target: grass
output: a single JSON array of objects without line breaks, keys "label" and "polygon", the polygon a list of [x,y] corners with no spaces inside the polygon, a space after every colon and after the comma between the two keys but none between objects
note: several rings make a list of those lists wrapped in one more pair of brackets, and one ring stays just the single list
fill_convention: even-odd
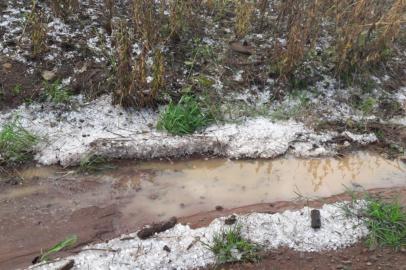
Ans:
[{"label": "grass", "polygon": [[216,257],[217,264],[231,263],[236,262],[257,262],[260,258],[260,252],[261,250],[259,246],[245,239],[244,238],[241,233],[241,225],[236,225],[228,230],[224,230],[214,235],[212,244],[204,244],[213,252]]},{"label": "grass", "polygon": [[19,124],[18,119],[13,121],[5,124],[2,129],[0,133],[0,164],[5,163],[11,165],[15,164],[19,164],[32,159],[33,153],[33,148],[38,141],[38,138],[25,129]]},{"label": "grass", "polygon": [[52,83],[45,82],[44,85],[45,90],[45,94],[48,100],[55,103],[69,103],[70,99],[71,99],[71,95],[69,90],[63,86],[59,80],[56,81]]},{"label": "grass", "polygon": [[188,95],[184,95],[177,104],[171,103],[168,106],[161,114],[157,125],[159,129],[164,129],[172,134],[177,135],[181,135],[190,134],[203,127],[204,127],[214,120],[211,114],[202,108],[202,104],[197,101],[195,97]]},{"label": "grass", "polygon": [[346,187],[347,192],[351,197],[351,201],[343,206],[341,208],[347,217],[354,217],[361,218],[368,229],[369,233],[366,239],[366,244],[369,248],[374,249],[378,247],[388,247],[393,248],[396,250],[406,246],[406,210],[395,200],[385,200],[367,193],[364,194],[364,199],[367,203],[365,208],[360,211],[354,209],[354,205],[359,196],[353,191],[347,188]]},{"label": "grass", "polygon": [[47,261],[49,260],[49,256],[56,253],[61,251],[64,249],[71,247],[75,245],[77,241],[77,236],[75,235],[71,235],[73,236],[69,236],[62,241],[58,243],[49,249],[44,252],[41,252],[41,255],[38,257],[37,258],[36,262],[42,262]]},{"label": "grass", "polygon": [[397,201],[387,202],[375,198],[370,198],[368,201],[368,206],[365,215],[367,217],[366,224],[370,231],[366,242],[369,247],[374,248],[381,246],[386,246],[398,249],[406,246],[406,213],[402,206]]}]

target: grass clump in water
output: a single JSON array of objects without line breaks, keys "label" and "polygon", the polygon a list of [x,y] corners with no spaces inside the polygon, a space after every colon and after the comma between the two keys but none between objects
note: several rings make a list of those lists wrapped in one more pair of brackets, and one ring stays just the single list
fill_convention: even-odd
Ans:
[{"label": "grass clump in water", "polygon": [[190,134],[203,127],[204,127],[213,121],[213,117],[210,112],[205,110],[202,105],[192,96],[188,95],[184,95],[177,104],[171,103],[168,106],[165,111],[162,112],[159,119],[157,127],[160,129],[164,129],[171,133],[175,135],[181,135]]},{"label": "grass clump in water", "polygon": [[259,246],[245,239],[244,238],[241,233],[241,225],[237,225],[227,230],[224,230],[219,233],[214,235],[212,245],[207,244],[208,248],[213,252],[216,257],[217,264],[231,263],[236,262],[257,262],[260,258],[260,252],[261,250]]},{"label": "grass clump in water", "polygon": [[370,232],[367,239],[367,243],[369,247],[374,248],[381,246],[388,246],[397,249],[406,246],[406,213],[401,205],[397,202],[387,202],[377,199],[368,199],[368,204],[365,215],[367,217],[366,224]]},{"label": "grass clump in water", "polygon": [[18,119],[13,121],[5,124],[0,132],[0,164],[4,163],[10,165],[22,163],[26,161],[31,160],[33,156],[33,149],[34,145],[38,142],[38,138],[25,129],[19,124]]}]

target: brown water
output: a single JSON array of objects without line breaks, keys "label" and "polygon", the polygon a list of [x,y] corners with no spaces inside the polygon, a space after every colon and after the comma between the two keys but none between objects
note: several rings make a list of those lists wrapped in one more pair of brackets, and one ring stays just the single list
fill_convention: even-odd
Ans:
[{"label": "brown water", "polygon": [[331,158],[315,159],[305,159],[283,158],[275,160],[244,161],[214,160],[206,160],[184,161],[171,163],[165,162],[150,162],[137,165],[137,169],[157,171],[150,181],[140,181],[141,190],[131,203],[126,206],[124,212],[137,212],[142,210],[162,216],[176,215],[180,211],[188,214],[213,208],[217,205],[225,207],[233,207],[259,203],[296,199],[299,195],[311,198],[325,197],[344,192],[346,187],[353,189],[369,189],[383,187],[401,186],[406,185],[406,165],[398,160],[392,161],[383,159],[377,155],[361,153],[340,159]]},{"label": "brown water", "polygon": [[[368,189],[406,185],[406,165],[398,160],[387,160],[377,155],[366,153],[358,153],[341,159],[331,158],[306,159],[284,158],[273,160],[241,161],[233,161],[221,159],[182,161],[174,162],[145,162],[141,163],[131,162],[121,165],[115,170],[101,175],[79,176],[53,168],[32,168],[20,173],[30,185],[0,193],[0,201],[26,196],[46,194],[47,201],[65,207],[75,209],[86,207],[118,203],[124,216],[131,218],[146,217],[164,218],[172,216],[188,215],[203,211],[213,210],[216,206],[235,207],[259,203],[293,199],[303,196],[309,198],[325,197],[344,192],[346,187],[353,189]],[[59,195],[62,189],[65,196]],[[47,182],[39,181],[48,178]]]}]

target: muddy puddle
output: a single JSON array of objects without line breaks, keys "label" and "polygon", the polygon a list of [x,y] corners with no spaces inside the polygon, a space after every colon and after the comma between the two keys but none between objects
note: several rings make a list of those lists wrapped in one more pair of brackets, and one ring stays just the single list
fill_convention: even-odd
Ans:
[{"label": "muddy puddle", "polygon": [[37,252],[69,234],[77,234],[83,243],[107,239],[120,233],[131,232],[141,225],[173,216],[185,216],[212,210],[219,206],[226,208],[238,207],[246,205],[296,199],[300,196],[312,199],[342,193],[346,187],[357,190],[401,186],[406,186],[406,164],[398,160],[387,160],[377,155],[368,153],[358,153],[339,159],[334,158],[312,159],[296,159],[287,157],[274,160],[234,161],[219,159],[167,162],[120,162],[115,169],[99,174],[85,175],[55,167],[34,167],[18,173],[23,180],[22,184],[16,185],[6,184],[7,179],[0,180],[0,242],[0,268],[13,265],[26,265]]},{"label": "muddy puddle", "polygon": [[[219,159],[166,162],[130,162],[122,163],[113,170],[94,175],[78,175],[73,171],[65,171],[59,168],[51,167],[30,168],[19,173],[24,180],[23,184],[0,193],[0,201],[17,200],[34,195],[45,194],[54,198],[53,202],[73,209],[82,206],[100,205],[101,201],[108,199],[110,203],[126,201],[120,210],[126,216],[148,215],[149,217],[166,218],[173,216],[188,215],[201,211],[213,210],[217,205],[228,208],[252,204],[285,200],[291,200],[301,197],[311,198],[326,197],[344,192],[346,188],[358,190],[406,185],[406,164],[398,160],[387,160],[377,155],[368,153],[359,153],[339,159],[335,158],[309,159],[281,158],[276,160],[238,161]],[[64,189],[66,194],[72,193],[67,201],[57,194]],[[56,190],[55,196],[49,193]],[[86,194],[82,199],[79,194]]]},{"label": "muddy puddle", "polygon": [[176,162],[172,163],[162,162],[139,164],[138,168],[144,170],[156,170],[155,174],[150,181],[140,182],[141,191],[138,197],[123,210],[131,213],[134,209],[147,211],[165,217],[176,215],[181,211],[185,214],[191,214],[195,212],[212,209],[216,206],[231,207],[260,203],[294,199],[300,196],[311,198],[326,197],[343,192],[346,187],[352,189],[369,189],[381,187],[390,187],[406,184],[406,167],[401,161],[391,161],[383,159],[378,156],[367,154],[360,154],[339,159],[317,159],[303,160],[284,158],[272,161],[240,161],[218,160]]}]

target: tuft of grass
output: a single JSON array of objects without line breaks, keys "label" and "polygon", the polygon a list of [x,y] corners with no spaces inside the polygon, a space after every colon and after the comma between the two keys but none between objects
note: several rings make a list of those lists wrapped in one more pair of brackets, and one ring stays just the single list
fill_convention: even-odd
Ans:
[{"label": "tuft of grass", "polygon": [[406,213],[400,204],[397,201],[387,202],[377,199],[372,198],[368,199],[368,204],[365,215],[366,217],[366,224],[370,231],[366,242],[369,247],[374,248],[381,246],[388,246],[397,249],[406,246]]},{"label": "tuft of grass", "polygon": [[203,109],[201,104],[192,96],[188,95],[184,95],[177,104],[171,102],[166,109],[166,110],[161,113],[158,123],[157,127],[160,129],[164,129],[171,133],[175,135],[181,135],[190,134],[212,122],[213,118],[210,112],[207,112]]},{"label": "tuft of grass", "polygon": [[69,90],[63,86],[59,80],[56,81],[52,83],[45,82],[44,85],[45,90],[45,94],[48,100],[55,103],[69,103],[70,99],[71,99],[71,95]]},{"label": "tuft of grass", "polygon": [[241,233],[241,225],[237,225],[227,230],[224,230],[214,235],[212,244],[206,246],[213,252],[216,257],[217,264],[231,263],[236,262],[257,262],[260,258],[260,252],[261,250],[259,246],[245,239],[244,238]]},{"label": "tuft of grass", "polygon": [[73,235],[69,236],[62,241],[58,243],[49,249],[44,252],[41,251],[41,255],[40,256],[36,258],[35,262],[41,262],[48,261],[50,255],[57,253],[63,250],[64,249],[74,246],[76,244],[77,240],[78,239],[76,235]]},{"label": "tuft of grass", "polygon": [[32,159],[33,155],[33,149],[34,145],[38,142],[38,138],[25,129],[19,124],[18,119],[13,121],[5,124],[0,132],[0,164],[3,163],[11,165],[15,164],[19,164]]},{"label": "tuft of grass", "polygon": [[369,248],[374,249],[378,247],[390,247],[396,250],[406,246],[406,210],[395,200],[385,200],[367,193],[364,193],[364,198],[362,199],[366,201],[366,206],[361,209],[357,209],[354,207],[360,196],[354,191],[346,187],[346,191],[351,197],[351,201],[343,205],[341,208],[344,213],[347,217],[353,217],[360,218],[367,227],[369,231],[369,233],[366,239],[366,244]]}]

